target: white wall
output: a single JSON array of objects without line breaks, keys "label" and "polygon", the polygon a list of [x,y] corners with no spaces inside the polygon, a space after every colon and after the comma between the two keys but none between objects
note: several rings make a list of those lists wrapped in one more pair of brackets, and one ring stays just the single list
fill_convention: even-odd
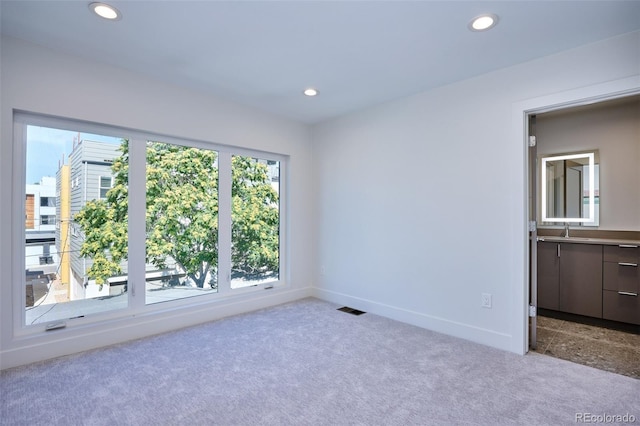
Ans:
[{"label": "white wall", "polygon": [[[5,200],[0,206],[0,287],[1,332],[0,341],[0,364],[2,368],[180,327],[309,295],[312,278],[312,239],[311,146],[310,129],[306,126],[231,103],[221,101],[211,96],[176,87],[123,70],[52,51],[35,45],[3,37],[1,48],[0,88],[1,92],[0,199]],[[174,311],[165,315],[110,323],[95,327],[70,329],[24,337],[15,337],[11,326],[13,315],[13,283],[21,278],[12,266],[16,256],[24,256],[11,250],[11,217],[16,213],[8,200],[13,200],[12,190],[24,192],[18,184],[13,185],[12,143],[12,113],[14,109],[106,124],[163,134],[289,155],[288,204],[289,268],[286,287],[253,294],[240,299],[231,298],[219,303]]]},{"label": "white wall", "polygon": [[[526,221],[527,203],[523,113],[513,111],[533,99],[555,96],[570,89],[578,99],[583,88],[620,79],[636,78],[640,73],[640,33],[633,33],[474,78],[333,120],[315,127],[313,160],[317,213],[316,258],[316,295],[366,311],[378,313],[443,332],[520,353],[525,350],[526,323],[527,239]],[[493,294],[493,309],[481,308],[481,293]]]}]

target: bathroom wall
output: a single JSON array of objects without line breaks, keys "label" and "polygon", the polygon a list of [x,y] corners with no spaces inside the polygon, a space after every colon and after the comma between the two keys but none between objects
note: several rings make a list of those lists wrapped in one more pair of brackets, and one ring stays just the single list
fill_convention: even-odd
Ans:
[{"label": "bathroom wall", "polygon": [[640,231],[640,96],[632,96],[624,98],[537,115],[536,131],[538,155],[544,155],[585,151],[598,149],[600,161],[600,230]]}]

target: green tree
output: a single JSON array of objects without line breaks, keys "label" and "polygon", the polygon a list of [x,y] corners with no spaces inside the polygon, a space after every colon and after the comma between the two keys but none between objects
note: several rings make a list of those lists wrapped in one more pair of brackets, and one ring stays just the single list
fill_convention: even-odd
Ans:
[{"label": "green tree", "polygon": [[112,165],[112,171],[114,175],[114,185],[107,193],[107,200],[93,200],[87,202],[81,211],[74,216],[74,220],[79,226],[85,237],[80,252],[81,256],[92,258],[92,264],[87,273],[89,277],[95,279],[97,284],[101,286],[106,283],[106,278],[123,273],[120,264],[128,256],[128,180],[129,158],[128,141],[123,140],[120,147],[121,155],[115,159]]},{"label": "green tree", "polygon": [[232,268],[235,275],[243,276],[248,275],[260,275],[273,271],[277,271],[279,262],[279,195],[270,184],[267,166],[250,157],[232,156]]},{"label": "green tree", "polygon": [[[216,286],[218,251],[218,180],[217,155],[215,151],[154,142],[148,142],[146,152],[146,262],[165,269],[172,262],[198,287]],[[278,193],[271,187],[266,165],[248,157],[233,156],[232,161],[232,258],[234,272],[244,274],[268,274],[278,269],[278,230],[279,226]],[[114,187],[108,192],[106,200],[91,201],[74,217],[85,235],[81,255],[92,258],[93,262],[87,273],[98,284],[103,284],[107,277],[121,273],[120,262],[127,258],[128,172],[129,165],[128,142],[122,141],[120,156],[114,160],[112,170],[115,177]]]}]

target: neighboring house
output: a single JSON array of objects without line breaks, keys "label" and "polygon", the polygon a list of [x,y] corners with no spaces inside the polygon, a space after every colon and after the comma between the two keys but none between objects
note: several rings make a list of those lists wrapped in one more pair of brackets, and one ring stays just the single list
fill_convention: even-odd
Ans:
[{"label": "neighboring house", "polygon": [[52,177],[42,177],[40,182],[26,185],[25,197],[26,214],[25,219],[26,257],[25,265],[26,269],[47,269],[40,266],[47,265],[53,265],[56,261],[57,252],[54,245],[55,237],[54,233],[57,221],[56,216],[56,179]]},{"label": "neighboring house", "polygon": [[[86,274],[91,265],[91,260],[80,255],[84,237],[79,226],[73,222],[73,218],[85,205],[89,201],[99,199],[105,199],[108,191],[113,185],[113,176],[110,168],[114,159],[120,155],[118,150],[119,146],[111,143],[82,140],[74,144],[73,149],[69,157],[69,164],[62,166],[58,174],[59,178],[58,189],[64,194],[65,185],[62,180],[63,176],[68,175],[68,195],[62,198],[60,209],[68,208],[68,221],[64,221],[57,236],[59,246],[67,246],[70,254],[67,263],[69,272],[68,277],[70,288],[70,300],[82,299],[110,294],[108,284],[101,288],[90,281]],[[70,168],[66,173],[64,167]]]},{"label": "neighboring house", "polygon": [[268,170],[268,175],[270,179],[272,186],[276,192],[280,193],[280,164],[275,161],[260,160],[258,161],[266,163]]},{"label": "neighboring house", "polygon": [[37,299],[46,293],[49,280],[56,272],[56,267],[58,260],[58,251],[55,245],[55,229],[57,222],[56,208],[57,210],[56,184],[55,177],[42,177],[39,182],[26,185],[25,194],[25,258],[26,290],[26,306],[32,306]]}]

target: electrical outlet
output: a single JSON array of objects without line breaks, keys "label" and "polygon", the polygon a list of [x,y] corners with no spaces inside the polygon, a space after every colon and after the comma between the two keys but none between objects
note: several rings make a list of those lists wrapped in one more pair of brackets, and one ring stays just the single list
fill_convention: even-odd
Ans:
[{"label": "electrical outlet", "polygon": [[320,268],[320,274],[321,276],[325,276],[326,274],[326,268],[323,264]]},{"label": "electrical outlet", "polygon": [[492,295],[488,293],[482,293],[481,302],[481,306],[485,308],[491,308],[492,306]]}]

